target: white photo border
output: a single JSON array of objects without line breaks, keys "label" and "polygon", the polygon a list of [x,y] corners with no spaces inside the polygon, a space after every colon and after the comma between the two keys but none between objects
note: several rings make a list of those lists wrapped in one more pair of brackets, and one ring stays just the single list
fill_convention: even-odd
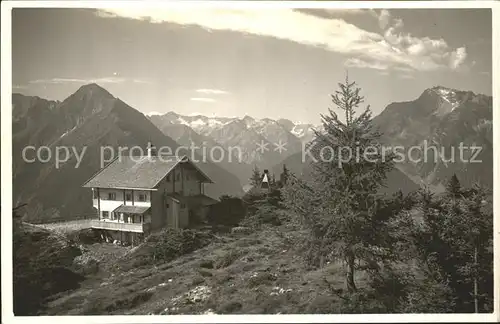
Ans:
[{"label": "white photo border", "polygon": [[[500,146],[499,111],[500,87],[499,83],[500,41],[500,2],[490,1],[2,1],[1,6],[1,159],[1,200],[2,286],[2,323],[84,323],[265,323],[331,323],[335,322],[350,323],[370,322],[375,323],[418,322],[499,322],[499,299],[500,295],[499,278],[499,266],[500,258],[494,256],[494,313],[488,314],[354,314],[316,315],[312,314],[276,315],[143,315],[127,316],[123,315],[105,316],[13,316],[12,235],[12,151],[12,63],[11,14],[13,8],[105,8],[128,7],[189,7],[193,8],[208,7],[240,8],[358,8],[389,9],[418,8],[423,9],[488,8],[492,10],[493,45],[492,50],[493,119],[494,145]],[[500,183],[500,151],[495,147],[494,152],[493,178],[495,186]],[[500,217],[494,218],[494,255],[499,256]],[[494,190],[494,216],[500,214],[500,190]]]}]

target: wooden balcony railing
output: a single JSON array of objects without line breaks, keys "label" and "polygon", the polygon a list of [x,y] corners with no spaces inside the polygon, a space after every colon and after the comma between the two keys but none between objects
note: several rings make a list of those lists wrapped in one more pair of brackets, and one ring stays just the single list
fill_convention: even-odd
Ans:
[{"label": "wooden balcony railing", "polygon": [[148,232],[150,227],[150,223],[124,223],[108,221],[96,220],[91,220],[91,227],[97,229],[113,230],[130,232],[143,233]]}]

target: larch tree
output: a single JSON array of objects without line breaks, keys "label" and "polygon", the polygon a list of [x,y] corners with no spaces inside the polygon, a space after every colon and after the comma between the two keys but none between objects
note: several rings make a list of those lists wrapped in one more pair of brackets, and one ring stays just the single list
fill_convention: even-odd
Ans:
[{"label": "larch tree", "polygon": [[374,218],[377,209],[378,191],[385,184],[386,174],[394,168],[393,153],[383,151],[379,141],[381,134],[377,132],[373,125],[370,107],[366,107],[359,115],[356,112],[365,99],[360,95],[360,88],[346,77],[345,83],[339,83],[339,89],[331,97],[333,103],[343,112],[344,120],[340,119],[333,109],[329,109],[329,115],[321,115],[324,131],[315,131],[315,138],[308,148],[308,153],[312,159],[312,182],[307,184],[297,180],[288,186],[289,192],[285,194],[285,198],[295,211],[302,215],[303,221],[311,231],[314,251],[319,257],[319,264],[323,264],[326,258],[335,258],[343,260],[346,266],[346,286],[349,292],[356,291],[355,272],[362,260],[371,265],[377,257],[376,239],[373,232]]}]

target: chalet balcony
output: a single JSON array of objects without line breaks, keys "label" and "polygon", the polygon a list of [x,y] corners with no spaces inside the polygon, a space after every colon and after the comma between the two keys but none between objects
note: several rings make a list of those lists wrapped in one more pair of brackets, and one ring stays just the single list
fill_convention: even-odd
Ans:
[{"label": "chalet balcony", "polygon": [[140,233],[145,233],[149,232],[150,228],[150,223],[129,223],[121,222],[106,220],[91,220],[91,228],[98,229],[111,230]]}]

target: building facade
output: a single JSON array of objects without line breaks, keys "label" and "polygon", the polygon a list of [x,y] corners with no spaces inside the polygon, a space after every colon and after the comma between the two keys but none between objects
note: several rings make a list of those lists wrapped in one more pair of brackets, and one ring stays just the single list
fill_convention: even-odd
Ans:
[{"label": "building facade", "polygon": [[97,217],[92,222],[92,228],[105,231],[115,239],[119,241],[133,242],[142,240],[146,236],[153,232],[166,227],[177,228],[186,228],[192,219],[204,219],[210,206],[218,201],[204,194],[204,185],[213,182],[198,166],[185,156],[159,156],[155,154],[152,147],[148,147],[148,156],[121,156],[117,158],[86,182],[83,186],[92,190],[93,194],[93,205],[97,212]]}]

